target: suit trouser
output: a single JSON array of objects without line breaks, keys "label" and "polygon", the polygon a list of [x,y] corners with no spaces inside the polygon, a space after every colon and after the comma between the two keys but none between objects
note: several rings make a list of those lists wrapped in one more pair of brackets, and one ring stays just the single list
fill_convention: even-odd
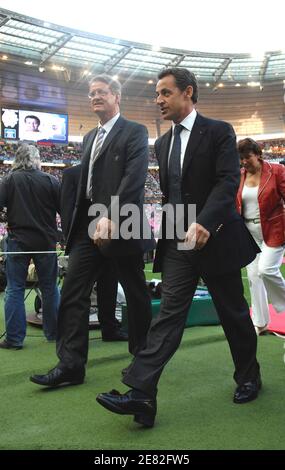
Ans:
[{"label": "suit trouser", "polygon": [[100,278],[98,279],[96,288],[97,292],[98,319],[101,327],[102,336],[107,335],[111,335],[116,332],[120,325],[115,315],[117,301],[118,279],[118,275],[116,271],[111,262],[105,259],[106,266]]},{"label": "suit trouser", "polygon": [[252,319],[255,326],[263,327],[269,323],[270,318],[269,313],[268,296],[278,314],[285,311],[285,282],[280,271],[280,267],[282,263],[284,254],[284,246],[272,247],[267,246],[263,239],[261,225],[248,222],[246,225],[254,239],[261,249],[261,253],[258,253],[254,261],[247,266],[247,271],[251,296],[252,306]]},{"label": "suit trouser", "polygon": [[[129,369],[123,380],[125,384],[154,396],[157,391],[157,384],[164,367],[176,351],[181,341],[188,313],[199,279],[199,273],[193,262],[194,251],[177,251],[175,241],[170,241],[163,260],[162,293],[161,309],[159,316],[153,320],[147,338],[147,344],[145,349],[139,352]],[[217,276],[202,276],[211,295],[229,344],[235,367],[234,378],[239,385],[256,377],[259,371],[259,366],[256,359],[257,338],[250,318],[248,305],[243,295],[243,287],[240,270]]]},{"label": "suit trouser", "polygon": [[[70,255],[68,268],[62,290],[58,318],[57,343],[57,354],[60,361],[58,366],[73,369],[83,368],[87,362],[89,329],[90,295],[95,281],[101,276],[106,259],[88,236],[87,229],[87,224],[83,224],[74,239]],[[121,256],[114,259],[117,266],[119,279],[124,290],[127,302],[129,345],[129,350],[134,356],[145,344],[146,335],[151,321],[151,302],[145,282],[143,254],[129,256]]]}]

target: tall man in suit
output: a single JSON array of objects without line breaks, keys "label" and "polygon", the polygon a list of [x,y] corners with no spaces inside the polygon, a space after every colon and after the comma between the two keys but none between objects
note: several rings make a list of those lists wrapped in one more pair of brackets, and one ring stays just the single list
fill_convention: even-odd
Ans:
[{"label": "tall man in suit", "polygon": [[191,246],[195,249],[177,249],[182,236],[165,240],[165,224],[170,222],[163,218],[163,233],[158,245],[154,269],[162,271],[162,298],[160,314],[152,323],[147,339],[147,347],[139,353],[123,378],[123,382],[133,388],[123,395],[115,391],[98,395],[97,402],[114,413],[134,415],[137,422],[146,426],[152,426],[155,421],[157,384],[163,369],[180,344],[186,319],[200,275],[207,285],[218,313],[229,344],[235,367],[234,378],[238,385],[234,394],[234,403],[243,403],[256,398],[261,385],[259,366],[256,359],[256,336],[249,314],[249,309],[244,297],[240,269],[255,258],[258,248],[235,209],[235,198],[239,182],[239,162],[234,131],[228,123],[206,118],[197,113],[194,106],[198,97],[198,89],[195,75],[186,69],[174,68],[161,71],[156,89],[157,101],[163,119],[172,121],[172,128],[156,142],[155,148],[160,168],[160,180],[164,202],[176,208],[179,203],[186,209],[189,204],[196,204],[196,222],[187,221],[187,209],[185,224],[185,248]]},{"label": "tall man in suit", "polygon": [[[100,324],[103,341],[128,341],[128,334],[120,328],[120,324],[116,318],[115,314],[116,310],[118,283],[118,277],[114,266],[112,262],[106,259],[103,272],[96,284],[98,311],[98,319]],[[61,224],[65,239],[67,239],[72,220],[73,213],[76,201],[76,197],[81,171],[81,164],[74,166],[66,169],[63,173],[61,188]]]},{"label": "tall man in suit", "polygon": [[[143,213],[144,187],[148,165],[148,138],[147,129],[142,125],[124,119],[120,114],[121,84],[108,75],[101,75],[93,78],[90,83],[89,97],[93,110],[100,118],[99,125],[84,137],[83,146],[82,168],[73,218],[68,237],[66,251],[70,252],[69,265],[62,291],[62,297],[59,311],[57,345],[58,365],[47,374],[31,376],[31,380],[38,384],[52,387],[64,384],[81,384],[84,380],[88,349],[88,331],[90,300],[90,293],[95,281],[100,277],[104,269],[106,257],[111,256],[117,267],[119,279],[125,292],[128,309],[129,350],[134,356],[145,344],[146,335],[151,319],[151,303],[145,280],[143,254],[148,248],[153,249],[153,240],[112,238],[113,231],[120,228],[121,218],[117,224],[110,218],[114,216],[111,208],[112,196],[119,196],[119,205],[132,204]],[[93,217],[89,215],[94,209],[93,204],[100,204],[106,208],[105,214],[93,229]]]}]

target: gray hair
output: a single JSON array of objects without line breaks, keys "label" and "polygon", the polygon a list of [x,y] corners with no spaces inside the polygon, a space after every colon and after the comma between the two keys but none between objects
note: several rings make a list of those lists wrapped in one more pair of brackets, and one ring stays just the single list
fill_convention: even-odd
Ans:
[{"label": "gray hair", "polygon": [[28,169],[41,169],[40,155],[39,150],[33,145],[25,144],[21,144],[18,148],[12,168],[13,171],[21,169],[23,170]]},{"label": "gray hair", "polygon": [[108,85],[109,85],[110,88],[113,94],[120,96],[121,96],[121,87],[122,89],[120,82],[116,79],[106,74],[100,74],[102,75],[97,75],[92,77],[89,83],[90,87],[94,82],[102,82]]}]

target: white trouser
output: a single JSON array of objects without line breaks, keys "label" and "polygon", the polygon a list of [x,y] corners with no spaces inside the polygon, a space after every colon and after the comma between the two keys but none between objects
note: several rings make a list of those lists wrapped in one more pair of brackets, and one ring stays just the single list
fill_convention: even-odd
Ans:
[{"label": "white trouser", "polygon": [[261,250],[252,263],[247,266],[247,271],[251,296],[252,306],[252,319],[255,326],[263,327],[269,323],[269,316],[268,297],[271,302],[278,313],[285,311],[285,282],[280,271],[280,267],[283,260],[284,246],[274,247],[270,247],[265,244],[262,234],[261,225],[249,221],[246,225]]}]

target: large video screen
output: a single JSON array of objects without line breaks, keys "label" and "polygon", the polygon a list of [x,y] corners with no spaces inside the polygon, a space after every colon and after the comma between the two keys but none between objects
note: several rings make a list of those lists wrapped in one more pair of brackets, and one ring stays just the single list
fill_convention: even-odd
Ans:
[{"label": "large video screen", "polygon": [[11,139],[15,140],[18,139],[18,131],[19,115],[19,111],[14,109],[2,108],[1,113],[1,137],[5,139]]},{"label": "large video screen", "polygon": [[68,143],[68,116],[65,114],[58,114],[35,111],[19,110],[19,139],[24,140],[37,142],[40,141],[65,144]]}]

